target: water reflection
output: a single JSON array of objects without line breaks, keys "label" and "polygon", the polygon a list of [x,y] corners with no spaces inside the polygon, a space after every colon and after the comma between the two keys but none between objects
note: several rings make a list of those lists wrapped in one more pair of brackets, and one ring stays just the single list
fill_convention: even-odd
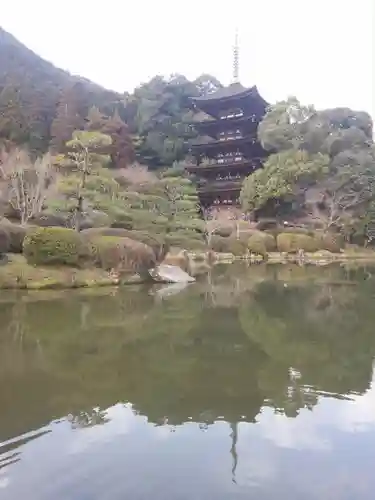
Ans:
[{"label": "water reflection", "polygon": [[239,266],[219,267],[209,279],[185,288],[136,288],[86,293],[4,294],[0,297],[0,497],[49,499],[78,498],[125,498],[248,498],[251,493],[260,498],[369,498],[375,484],[369,467],[375,455],[375,398],[372,385],[372,365],[375,352],[374,317],[375,278],[371,269],[271,267],[273,268]]}]

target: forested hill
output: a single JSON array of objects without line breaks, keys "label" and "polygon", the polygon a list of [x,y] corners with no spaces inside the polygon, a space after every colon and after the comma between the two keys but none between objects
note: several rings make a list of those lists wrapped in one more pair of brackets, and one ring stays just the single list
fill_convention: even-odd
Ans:
[{"label": "forested hill", "polygon": [[86,117],[90,107],[96,104],[104,113],[111,114],[122,102],[122,95],[109,91],[94,83],[84,78],[73,76],[41,58],[11,35],[0,27],[0,139],[8,140],[17,144],[27,144],[32,151],[41,152],[47,149],[51,140],[51,129],[52,123],[57,113],[59,103],[65,98],[69,97],[74,100],[76,104],[73,111],[78,128]]},{"label": "forested hill", "polygon": [[[98,111],[107,117],[115,115],[116,127],[120,127],[123,135],[126,125],[137,147],[139,161],[147,165],[152,169],[170,165],[183,158],[186,152],[186,144],[193,134],[190,124],[192,113],[190,97],[201,95],[223,86],[219,81],[210,75],[203,75],[191,82],[182,75],[173,75],[168,78],[156,76],[149,81],[141,85],[131,94],[127,93],[121,94],[108,90],[82,77],[73,76],[41,58],[0,27],[0,143],[8,141],[13,144],[22,146],[39,155],[51,147],[54,152],[59,152],[65,143],[70,139],[74,130],[86,128],[89,111],[95,109],[94,115],[98,116]],[[125,123],[119,125],[119,118]]]}]

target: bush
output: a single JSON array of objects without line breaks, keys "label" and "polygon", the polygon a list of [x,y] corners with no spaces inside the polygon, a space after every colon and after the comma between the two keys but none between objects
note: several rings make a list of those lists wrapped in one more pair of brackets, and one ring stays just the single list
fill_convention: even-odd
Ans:
[{"label": "bush", "polygon": [[310,236],[314,236],[314,232],[310,229],[309,229],[303,227],[291,226],[286,226],[288,227],[284,227],[280,232],[285,232],[289,234],[300,234]]},{"label": "bush", "polygon": [[231,236],[233,232],[233,228],[229,226],[224,226],[222,227],[217,227],[219,228],[215,229],[214,234],[223,237],[229,237]]},{"label": "bush", "polygon": [[279,225],[278,221],[275,219],[263,219],[258,222],[255,227],[256,227],[257,230],[262,231],[276,229]]},{"label": "bush", "polygon": [[129,266],[127,255],[123,242],[123,238],[112,236],[97,236],[91,241],[91,245],[93,260],[95,265],[106,270],[117,269],[121,268],[122,271]]},{"label": "bush", "polygon": [[230,242],[229,238],[221,237],[222,236],[213,235],[210,240],[210,248],[214,251],[220,253],[230,253]]},{"label": "bush", "polygon": [[12,223],[6,219],[2,219],[0,222],[0,229],[4,230],[8,233],[9,241],[9,246],[8,251],[12,253],[22,253],[23,247],[23,242],[27,232],[27,228],[23,226],[16,224]]},{"label": "bush", "polygon": [[301,250],[308,252],[315,252],[321,249],[319,242],[317,239],[310,236],[301,234],[289,233],[285,232],[278,235],[277,238],[277,249],[281,252],[292,253],[296,253]]},{"label": "bush", "polygon": [[[254,235],[249,238],[247,247],[250,252],[250,253],[263,256],[263,258],[267,258],[267,251],[266,242],[267,238],[264,237],[259,235],[254,234]],[[276,243],[272,236],[268,235],[274,242],[276,246]]]},{"label": "bush", "polygon": [[247,243],[243,241],[239,240],[241,239],[230,238],[229,241],[229,252],[236,256],[242,256],[246,254],[247,252]]},{"label": "bush", "polygon": [[8,252],[10,248],[10,239],[8,231],[4,227],[0,227],[0,254],[3,254]]},{"label": "bush", "polygon": [[322,231],[316,231],[313,236],[319,241],[320,249],[322,250],[326,250],[332,253],[340,253],[341,249],[345,246],[342,238],[339,234],[325,233]]},{"label": "bush", "polygon": [[133,230],[129,230],[121,228],[108,227],[106,228],[92,228],[83,230],[82,233],[83,236],[90,240],[98,236],[109,236],[126,238],[143,243],[149,247],[151,247],[155,254],[158,255],[161,249],[164,238],[162,236],[149,234],[145,232]]},{"label": "bush", "polygon": [[71,229],[55,227],[50,227],[44,228],[40,227],[34,229],[27,234],[23,243],[23,252],[28,262],[37,265],[66,265],[75,267],[79,267],[86,260],[90,257],[89,247],[83,241],[79,233]]},{"label": "bush", "polygon": [[180,234],[178,232],[174,233],[169,233],[166,237],[166,241],[169,246],[189,250],[202,250],[206,249],[206,245],[202,238],[193,237],[187,236],[184,233]]},{"label": "bush", "polygon": [[67,227],[69,223],[68,219],[68,215],[55,214],[49,213],[40,213],[42,214],[35,215],[29,222],[34,225],[42,227]]},{"label": "bush", "polygon": [[250,251],[249,244],[250,239],[252,243],[256,245],[255,241],[262,241],[263,244],[266,250],[266,252],[271,252],[276,251],[277,248],[276,241],[275,237],[271,234],[267,232],[259,231],[253,231],[252,235],[250,237],[247,241],[247,245]]},{"label": "bush", "polygon": [[91,247],[91,253],[93,257],[95,265],[106,270],[116,269],[118,271],[133,271],[138,272],[147,270],[156,266],[156,260],[155,255],[151,248],[144,244],[125,237],[107,236],[97,236],[90,241]]}]

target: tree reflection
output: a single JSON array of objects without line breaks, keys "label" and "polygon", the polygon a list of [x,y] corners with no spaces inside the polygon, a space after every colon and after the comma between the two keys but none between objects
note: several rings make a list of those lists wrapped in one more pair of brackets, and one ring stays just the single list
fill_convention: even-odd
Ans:
[{"label": "tree reflection", "polygon": [[[68,415],[72,426],[79,428],[104,424],[108,421],[105,409],[119,402],[131,402],[135,412],[145,415],[149,421],[159,425],[179,425],[190,420],[209,426],[220,418],[231,423],[233,436],[236,423],[242,421],[255,422],[263,405],[292,418],[296,417],[302,408],[312,410],[324,396],[340,398],[367,391],[370,383],[375,350],[373,297],[375,289],[371,271],[349,271],[339,268],[322,269],[254,266],[235,266],[218,267],[207,281],[202,281],[160,301],[150,289],[133,287],[124,290],[89,294],[52,295],[41,301],[32,300],[30,295],[20,297],[10,305],[0,303],[0,406],[0,441],[40,427],[53,419]],[[231,451],[235,463],[235,447]]]}]

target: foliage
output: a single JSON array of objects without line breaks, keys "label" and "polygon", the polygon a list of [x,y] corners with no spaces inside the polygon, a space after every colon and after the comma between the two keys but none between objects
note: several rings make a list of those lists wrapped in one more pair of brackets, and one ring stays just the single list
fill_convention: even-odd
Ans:
[{"label": "foliage", "polygon": [[276,250],[276,241],[273,235],[263,232],[259,231],[252,234],[248,240],[247,245],[250,252],[254,253],[258,253],[261,255],[265,255],[257,250],[261,250],[267,252],[272,252]]},{"label": "foliage", "polygon": [[116,181],[109,179],[109,185],[103,182],[103,178],[96,175],[91,179],[91,186],[89,177],[93,172],[97,172],[107,160],[103,150],[111,145],[111,138],[104,134],[98,132],[84,131],[75,131],[71,140],[67,142],[66,147],[68,151],[66,157],[62,160],[64,167],[69,167],[73,173],[64,179],[65,183],[65,194],[69,196],[67,201],[71,202],[75,198],[75,206],[66,206],[65,209],[72,211],[72,226],[78,231],[81,229],[85,207],[85,203],[87,190],[96,193],[111,191]]},{"label": "foliage", "polygon": [[4,227],[0,227],[0,254],[2,254],[8,252],[10,247],[10,239],[9,234],[6,228]]},{"label": "foliage", "polygon": [[84,259],[88,257],[88,248],[78,233],[71,229],[54,227],[44,228],[36,228],[29,232],[25,238],[23,245],[23,252],[29,264],[38,265],[65,265],[74,267],[78,267],[82,264]]},{"label": "foliage", "polygon": [[41,155],[47,151],[50,141],[55,149],[60,147],[70,138],[73,130],[82,127],[90,106],[98,106],[102,111],[110,116],[114,113],[115,109],[123,110],[124,106],[121,95],[103,88],[84,78],[73,76],[39,57],[0,27],[0,137],[9,140],[14,144],[21,146],[27,145],[32,154]]},{"label": "foliage", "polygon": [[311,185],[328,172],[329,158],[325,155],[320,154],[312,155],[302,150],[287,150],[280,153],[271,155],[267,160],[263,168],[258,170],[253,174],[247,177],[244,182],[240,197],[242,205],[246,211],[250,211],[259,209],[265,206],[268,202],[282,198],[291,202],[297,199],[302,191],[306,190]]},{"label": "foliage", "polygon": [[9,242],[9,252],[14,253],[22,253],[23,249],[23,242],[25,237],[27,233],[27,229],[25,226],[14,224],[3,218],[4,219],[0,219],[0,231],[4,231],[8,234]]},{"label": "foliage", "polygon": [[304,218],[310,225],[322,228],[326,231],[337,231],[349,239],[360,231],[364,232],[371,223],[366,215],[373,202],[375,193],[375,151],[372,136],[372,119],[367,113],[355,111],[347,108],[339,108],[316,111],[312,106],[302,106],[296,98],[290,98],[271,107],[258,128],[258,137],[263,146],[271,152],[263,170],[256,172],[245,180],[241,195],[241,201],[244,208],[250,211],[284,211],[288,216]]},{"label": "foliage", "polygon": [[82,231],[82,235],[90,240],[99,236],[108,236],[122,238],[127,238],[144,244],[151,248],[157,257],[161,253],[163,244],[163,239],[154,235],[145,232],[134,230],[128,230],[121,228],[102,228],[93,228],[87,229]]},{"label": "foliage", "polygon": [[278,251],[282,252],[291,253],[296,253],[301,250],[308,252],[315,252],[322,249],[320,244],[318,240],[310,236],[301,234],[291,233],[282,233],[277,236],[277,247]]}]

